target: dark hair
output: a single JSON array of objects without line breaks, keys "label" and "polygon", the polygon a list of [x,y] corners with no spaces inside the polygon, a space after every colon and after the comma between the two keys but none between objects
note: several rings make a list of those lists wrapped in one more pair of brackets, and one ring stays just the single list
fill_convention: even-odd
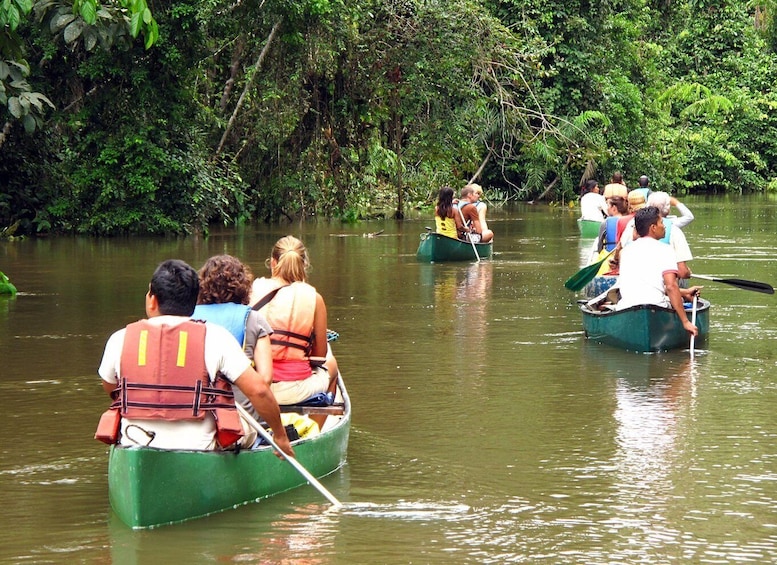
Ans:
[{"label": "dark hair", "polygon": [[453,201],[454,191],[450,186],[444,186],[439,190],[438,199],[435,212],[440,218],[454,217],[452,199]]},{"label": "dark hair", "polygon": [[638,182],[639,186],[643,188],[644,188],[648,187],[649,183],[649,177],[645,175],[643,175],[639,177]]},{"label": "dark hair", "polygon": [[612,182],[615,183],[622,183],[623,179],[622,173],[618,171],[617,171],[612,174]]},{"label": "dark hair", "polygon": [[635,227],[640,237],[643,237],[647,235],[651,226],[657,224],[661,217],[659,209],[654,206],[646,206],[636,212],[634,217]]},{"label": "dark hair", "polygon": [[197,273],[193,268],[183,261],[179,260],[168,260],[161,263],[154,272],[150,285],[150,294],[157,298],[160,313],[164,315],[191,316],[196,305],[199,292],[199,281]]},{"label": "dark hair", "polygon": [[198,304],[218,304],[225,303],[248,304],[251,291],[253,276],[249,267],[236,258],[230,255],[218,255],[208,259],[199,272],[200,286]]},{"label": "dark hair", "polygon": [[597,185],[598,187],[598,183],[599,182],[594,179],[590,179],[585,182],[585,183],[583,187],[582,192],[583,195],[593,191],[593,190]]},{"label": "dark hair", "polygon": [[619,196],[612,196],[607,199],[609,204],[615,205],[618,211],[622,215],[628,214],[628,202],[625,197]]}]

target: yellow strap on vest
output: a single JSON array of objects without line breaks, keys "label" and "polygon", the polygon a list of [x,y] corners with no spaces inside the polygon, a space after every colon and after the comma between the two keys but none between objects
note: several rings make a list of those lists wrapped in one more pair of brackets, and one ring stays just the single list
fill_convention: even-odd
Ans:
[{"label": "yellow strap on vest", "polygon": [[185,367],[187,345],[188,339],[188,331],[180,331],[179,336],[178,353],[176,366]]},{"label": "yellow strap on vest", "polygon": [[146,357],[148,337],[148,330],[141,330],[139,338],[138,353],[138,366],[146,366]]}]

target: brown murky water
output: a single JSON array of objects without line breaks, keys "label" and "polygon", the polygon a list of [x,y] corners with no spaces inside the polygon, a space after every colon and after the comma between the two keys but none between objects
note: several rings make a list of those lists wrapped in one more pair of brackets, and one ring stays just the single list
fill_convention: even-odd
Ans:
[{"label": "brown murky water", "polygon": [[[777,558],[777,454],[776,297],[705,281],[705,296],[713,302],[710,337],[692,364],[687,350],[640,356],[584,341],[574,295],[563,289],[563,281],[577,270],[587,245],[579,240],[574,212],[537,206],[519,206],[489,213],[496,235],[495,260],[478,264],[418,264],[413,256],[427,219],[346,226],[320,223],[216,232],[209,238],[100,240],[72,238],[0,242],[0,267],[21,291],[15,298],[0,297],[0,513],[5,532],[0,538],[0,562],[17,563],[561,563],[774,562]],[[306,487],[208,518],[149,531],[132,532],[113,517],[107,501],[106,448],[90,438],[106,402],[96,372],[104,342],[112,331],[143,315],[143,296],[156,263],[175,256],[199,267],[209,255],[227,252],[241,257],[260,275],[272,242],[286,232],[301,236],[310,248],[313,282],[327,299],[331,328],[341,333],[334,346],[355,406],[348,464],[323,482],[347,506],[335,513],[315,490]],[[696,259],[690,265],[694,272],[775,283],[777,201],[766,197],[742,198],[687,199],[697,219],[685,230]],[[363,237],[384,228],[379,238]]]}]

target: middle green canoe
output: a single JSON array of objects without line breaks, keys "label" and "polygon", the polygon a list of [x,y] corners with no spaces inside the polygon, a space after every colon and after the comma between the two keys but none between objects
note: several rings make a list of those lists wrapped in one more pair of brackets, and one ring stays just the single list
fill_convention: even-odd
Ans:
[{"label": "middle green canoe", "polygon": [[[422,233],[416,256],[418,261],[425,262],[470,261],[477,261],[472,243],[449,237],[434,232]],[[491,258],[493,251],[493,242],[474,244],[480,259]]]},{"label": "middle green canoe", "polygon": [[[587,301],[579,301],[578,305],[583,315],[583,324],[585,336],[591,340],[636,352],[651,352],[688,347],[690,338],[673,309],[652,305],[640,305],[622,310],[597,311],[588,306]],[[709,331],[709,301],[700,298],[697,306],[696,325],[699,330],[697,343],[703,341]],[[686,305],[687,316],[691,320],[691,309]]]},{"label": "middle green canoe", "polygon": [[[259,500],[306,484],[306,479],[287,462],[276,456],[272,448],[267,446],[239,451],[180,451],[113,445],[110,449],[108,469],[108,489],[111,506],[121,521],[134,529],[145,528],[189,520]],[[292,442],[296,458],[310,473],[319,478],[330,474],[345,463],[350,427],[350,400],[341,379],[339,389],[343,407],[341,415],[328,416],[327,423],[320,434]]]}]

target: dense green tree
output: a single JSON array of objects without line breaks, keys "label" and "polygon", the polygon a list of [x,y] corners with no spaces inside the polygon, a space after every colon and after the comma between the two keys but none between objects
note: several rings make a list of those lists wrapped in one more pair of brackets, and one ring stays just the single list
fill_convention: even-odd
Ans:
[{"label": "dense green tree", "polygon": [[460,186],[474,176],[496,197],[559,200],[572,199],[582,178],[606,179],[617,168],[630,179],[649,173],[655,186],[676,191],[777,190],[774,23],[773,1],[649,0],[359,0],[246,0],[241,2],[168,0],[154,6],[154,19],[142,0],[106,4],[9,1],[0,11],[6,23],[0,71],[0,96],[8,112],[0,141],[0,226],[15,224],[24,232],[55,230],[89,233],[183,233],[207,228],[208,223],[323,216],[352,220],[384,212],[401,217],[410,207],[430,205],[440,185]]}]

